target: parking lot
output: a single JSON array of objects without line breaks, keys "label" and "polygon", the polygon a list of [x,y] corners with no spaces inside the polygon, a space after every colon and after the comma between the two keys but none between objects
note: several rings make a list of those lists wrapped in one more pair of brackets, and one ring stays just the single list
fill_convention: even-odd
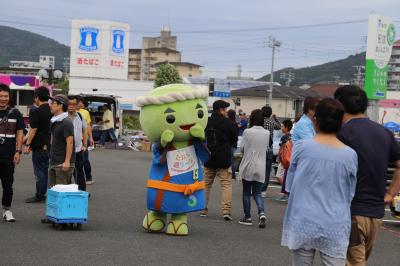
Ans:
[{"label": "parking lot", "polygon": [[[44,215],[45,204],[25,204],[24,199],[34,194],[34,181],[30,158],[25,156],[15,175],[15,187],[13,209],[17,223],[0,223],[0,265],[75,265],[79,264],[84,265],[290,265],[290,254],[287,248],[280,246],[281,231],[285,207],[284,203],[276,202],[272,198],[277,196],[279,189],[274,184],[270,189],[266,203],[268,222],[267,228],[263,230],[254,225],[250,228],[236,223],[242,216],[241,193],[241,185],[235,181],[233,196],[233,222],[224,222],[219,215],[219,187],[217,182],[212,193],[209,217],[203,218],[194,213],[190,215],[190,237],[173,237],[162,234],[150,234],[143,231],[141,227],[142,219],[146,212],[145,187],[147,174],[151,160],[151,153],[109,150],[104,149],[91,152],[91,160],[96,184],[87,187],[92,196],[89,203],[89,223],[83,226],[82,231],[56,231],[50,226],[41,224],[40,220]],[[385,222],[368,265],[399,265],[400,233],[400,224]],[[388,212],[385,220],[392,220]]]}]

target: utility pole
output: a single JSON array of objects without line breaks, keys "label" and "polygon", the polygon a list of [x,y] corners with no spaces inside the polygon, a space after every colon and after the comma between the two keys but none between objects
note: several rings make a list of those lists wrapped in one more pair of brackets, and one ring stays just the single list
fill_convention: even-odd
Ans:
[{"label": "utility pole", "polygon": [[273,84],[273,78],[274,68],[275,50],[276,48],[281,46],[281,42],[276,40],[274,36],[269,36],[269,41],[268,45],[271,49],[272,47],[272,56],[270,80],[269,93],[269,99],[268,103],[271,108],[272,106],[272,102]]},{"label": "utility pole", "polygon": [[241,79],[242,67],[242,66],[240,63],[237,67],[237,76],[239,80]]},{"label": "utility pole", "polygon": [[280,74],[280,78],[286,81],[285,84],[286,86],[290,87],[291,82],[293,81],[295,77],[294,73],[293,73],[291,68],[287,71],[289,72],[283,72]]},{"label": "utility pole", "polygon": [[66,76],[67,76],[69,72],[70,58],[68,57],[64,57],[63,68],[64,66],[64,72]]},{"label": "utility pole", "polygon": [[365,73],[364,72],[365,67],[362,65],[354,65],[356,66],[352,66],[357,69],[357,73],[354,74],[355,78],[355,83],[361,88],[363,87],[364,77]]}]

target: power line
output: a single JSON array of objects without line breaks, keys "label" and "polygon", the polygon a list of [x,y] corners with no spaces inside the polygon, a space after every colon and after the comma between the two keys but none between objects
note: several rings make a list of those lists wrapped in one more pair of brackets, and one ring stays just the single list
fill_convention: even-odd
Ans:
[{"label": "power line", "polygon": [[[271,27],[253,28],[231,29],[205,30],[195,30],[179,31],[175,31],[175,34],[192,34],[225,33],[253,32],[279,30],[300,29],[309,28],[324,27],[342,25],[355,24],[369,21],[365,19],[361,19],[359,20],[352,20],[336,22],[324,23],[306,24],[302,25],[280,26]],[[70,26],[50,24],[36,23],[19,21],[7,20],[1,19],[0,22],[5,23],[13,23],[19,25],[33,26],[40,27],[50,28],[65,29],[71,29]],[[159,33],[159,31],[152,31],[134,30],[136,31],[131,30],[130,32],[135,33]]]}]

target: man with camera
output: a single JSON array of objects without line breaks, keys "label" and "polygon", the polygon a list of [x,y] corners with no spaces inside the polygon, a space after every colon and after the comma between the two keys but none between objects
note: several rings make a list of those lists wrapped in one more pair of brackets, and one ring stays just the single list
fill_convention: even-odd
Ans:
[{"label": "man with camera", "polygon": [[23,132],[24,126],[22,114],[16,109],[9,106],[11,90],[6,84],[0,84],[0,175],[3,191],[2,201],[3,211],[3,220],[10,222],[16,222],[11,211],[11,205],[13,196],[14,166],[20,162],[20,156],[22,152]]}]

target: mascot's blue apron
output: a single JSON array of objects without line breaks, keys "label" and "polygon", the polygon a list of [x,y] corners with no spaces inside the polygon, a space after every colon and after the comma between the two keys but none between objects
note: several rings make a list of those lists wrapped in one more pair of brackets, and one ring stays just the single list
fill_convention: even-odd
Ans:
[{"label": "mascot's blue apron", "polygon": [[[153,145],[153,163],[150,172],[150,177],[148,181],[147,200],[147,206],[149,210],[178,214],[199,211],[205,209],[206,202],[205,198],[203,174],[201,163],[209,159],[209,154],[207,150],[201,142],[197,140],[193,140],[193,144],[196,157],[198,168],[197,170],[187,172],[182,174],[170,175],[165,152],[160,151],[160,145],[157,143]],[[163,190],[159,188],[163,186]],[[175,149],[169,149],[170,151]]]}]

